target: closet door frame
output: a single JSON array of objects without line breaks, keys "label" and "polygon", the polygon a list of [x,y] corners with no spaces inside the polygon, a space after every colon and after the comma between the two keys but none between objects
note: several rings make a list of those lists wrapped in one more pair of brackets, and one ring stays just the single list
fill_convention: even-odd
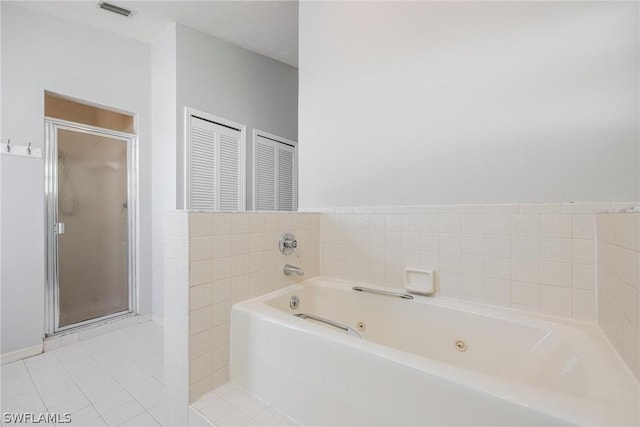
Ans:
[{"label": "closet door frame", "polygon": [[197,118],[227,127],[240,130],[239,147],[239,211],[246,211],[246,125],[239,123],[208,113],[189,107],[185,107],[184,118],[183,152],[184,154],[183,165],[184,171],[183,175],[184,185],[184,195],[183,202],[184,209],[190,209],[191,203],[190,197],[191,193],[190,171],[191,167],[191,145],[190,141],[191,129],[191,117]]},{"label": "closet door frame", "polygon": [[[253,163],[252,167],[253,179],[253,187],[252,196],[253,209],[257,210],[258,195],[257,192],[258,185],[257,180],[257,143],[258,137],[263,137],[271,140],[275,142],[287,145],[293,147],[294,159],[293,183],[294,187],[293,202],[293,212],[298,211],[298,142],[291,140],[254,128],[252,138],[252,157]],[[276,205],[277,203],[277,195],[276,197]],[[277,183],[276,185],[276,192],[277,190]]]}]

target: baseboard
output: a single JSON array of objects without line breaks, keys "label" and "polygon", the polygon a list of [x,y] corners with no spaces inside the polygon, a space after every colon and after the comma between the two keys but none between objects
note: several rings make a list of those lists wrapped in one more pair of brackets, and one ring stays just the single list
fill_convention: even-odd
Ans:
[{"label": "baseboard", "polygon": [[15,351],[7,353],[1,355],[1,364],[3,365],[14,362],[19,360],[37,355],[43,352],[43,343],[37,345],[25,348]]}]

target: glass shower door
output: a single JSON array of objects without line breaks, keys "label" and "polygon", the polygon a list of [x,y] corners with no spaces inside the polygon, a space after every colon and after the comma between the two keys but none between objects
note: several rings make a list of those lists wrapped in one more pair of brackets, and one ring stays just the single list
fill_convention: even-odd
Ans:
[{"label": "glass shower door", "polygon": [[129,212],[130,178],[131,163],[130,152],[131,139],[93,130],[53,125],[55,159],[51,168],[55,190],[54,194],[55,216],[52,220],[54,263],[54,332],[118,314],[130,312],[132,307],[131,255],[130,250],[131,224]]}]

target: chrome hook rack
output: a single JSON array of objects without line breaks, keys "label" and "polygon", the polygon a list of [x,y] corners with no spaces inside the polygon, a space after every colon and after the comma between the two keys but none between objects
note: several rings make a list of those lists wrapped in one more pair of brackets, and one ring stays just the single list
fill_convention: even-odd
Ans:
[{"label": "chrome hook rack", "polygon": [[6,154],[15,156],[19,156],[35,158],[42,158],[42,149],[38,148],[32,148],[32,143],[30,142],[26,145],[11,144],[11,139],[8,139],[7,143],[3,150],[2,149],[2,154]]}]

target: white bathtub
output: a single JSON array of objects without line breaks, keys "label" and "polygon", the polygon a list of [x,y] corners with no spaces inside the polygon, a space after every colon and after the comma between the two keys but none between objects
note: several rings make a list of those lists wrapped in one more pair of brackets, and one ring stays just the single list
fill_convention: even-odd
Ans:
[{"label": "white bathtub", "polygon": [[[638,425],[638,385],[595,326],[551,317],[420,296],[411,300],[354,291],[354,283],[318,278],[233,306],[231,320],[231,380],[305,425]],[[313,314],[346,325],[359,333],[361,338],[334,327],[293,316],[299,313]],[[300,304],[296,310],[289,308],[291,295],[299,296]],[[466,343],[466,351],[459,351],[457,340]],[[367,324],[364,331],[357,330],[359,321]]]}]

